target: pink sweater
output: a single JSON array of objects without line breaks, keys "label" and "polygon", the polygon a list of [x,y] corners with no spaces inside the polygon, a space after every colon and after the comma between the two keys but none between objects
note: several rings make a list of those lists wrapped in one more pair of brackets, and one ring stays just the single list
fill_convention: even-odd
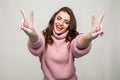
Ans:
[{"label": "pink sweater", "polygon": [[90,45],[87,47],[83,49],[81,49],[80,39],[81,35],[78,35],[75,39],[74,38],[70,44],[70,42],[66,42],[65,39],[65,38],[67,34],[67,32],[59,36],[54,33],[54,35],[52,37],[54,41],[55,42],[51,45],[47,45],[49,46],[46,48],[45,47],[45,39],[43,35],[44,34],[39,34],[39,40],[35,43],[30,43],[30,41],[28,41],[28,48],[33,55],[38,56],[41,64],[41,68],[44,74],[44,80],[77,80],[76,72],[74,64],[74,58],[77,58],[82,56],[86,54],[90,51],[91,47],[91,45]]}]

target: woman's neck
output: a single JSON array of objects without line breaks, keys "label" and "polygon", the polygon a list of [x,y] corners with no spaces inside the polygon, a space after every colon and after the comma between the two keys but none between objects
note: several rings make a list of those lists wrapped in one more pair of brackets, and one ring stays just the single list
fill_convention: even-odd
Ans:
[{"label": "woman's neck", "polygon": [[68,33],[68,31],[65,32],[61,34],[56,34],[53,30],[53,35],[56,39],[60,40],[61,39],[65,39]]}]

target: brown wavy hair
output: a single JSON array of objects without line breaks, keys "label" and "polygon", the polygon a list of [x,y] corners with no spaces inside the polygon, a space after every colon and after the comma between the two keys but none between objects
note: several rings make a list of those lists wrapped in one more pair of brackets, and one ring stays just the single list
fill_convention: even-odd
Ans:
[{"label": "brown wavy hair", "polygon": [[45,44],[47,45],[48,44],[52,44],[53,43],[53,39],[52,39],[51,35],[53,35],[53,27],[55,18],[58,13],[62,11],[67,12],[70,16],[70,21],[68,29],[68,33],[66,37],[66,42],[69,41],[71,42],[79,33],[76,31],[76,21],[73,11],[68,7],[63,7],[60,9],[56,12],[55,12],[49,21],[48,26],[45,30],[42,31],[45,38]]}]

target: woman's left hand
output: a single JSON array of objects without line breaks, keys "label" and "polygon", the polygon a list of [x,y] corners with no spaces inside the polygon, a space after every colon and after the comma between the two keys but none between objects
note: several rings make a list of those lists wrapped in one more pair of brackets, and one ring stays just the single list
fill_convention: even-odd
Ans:
[{"label": "woman's left hand", "polygon": [[92,28],[90,32],[89,33],[89,38],[94,39],[98,37],[100,34],[102,36],[104,33],[102,25],[102,22],[105,15],[105,13],[103,13],[100,18],[97,24],[96,23],[96,16],[94,14],[92,17]]}]

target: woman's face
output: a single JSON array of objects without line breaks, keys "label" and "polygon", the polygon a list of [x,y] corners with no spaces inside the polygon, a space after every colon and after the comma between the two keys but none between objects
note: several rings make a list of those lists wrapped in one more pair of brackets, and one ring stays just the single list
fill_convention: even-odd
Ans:
[{"label": "woman's face", "polygon": [[59,35],[67,31],[70,21],[70,16],[67,12],[61,11],[56,15],[54,22],[54,29],[53,29],[55,33]]}]

